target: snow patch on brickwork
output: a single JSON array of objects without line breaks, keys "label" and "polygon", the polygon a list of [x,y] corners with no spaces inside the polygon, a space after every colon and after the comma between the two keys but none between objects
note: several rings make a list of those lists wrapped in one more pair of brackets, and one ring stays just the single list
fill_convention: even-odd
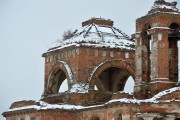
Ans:
[{"label": "snow patch on brickwork", "polygon": [[[176,91],[180,90],[180,87],[176,87],[169,89],[161,92],[156,95],[153,97],[149,99],[142,100],[132,99],[122,98],[124,99],[118,99],[112,100],[105,104],[109,104],[115,102],[130,103],[134,103],[138,104],[145,103],[159,103],[160,101],[156,100],[158,99],[165,95],[169,94]],[[163,101],[162,99],[161,102],[170,102],[172,101],[170,100],[165,100]],[[178,102],[180,101],[178,100],[174,100]]]},{"label": "snow patch on brickwork", "polygon": [[49,104],[45,102],[41,101],[40,102],[39,101],[40,105],[35,105],[23,107],[16,108],[10,109],[6,112],[8,112],[17,111],[29,109],[40,110],[57,109],[72,110],[77,110],[91,108],[100,107],[104,105],[100,105],[88,106],[81,106],[75,105],[61,104]]},{"label": "snow patch on brickwork", "polygon": [[151,99],[154,99],[155,100],[160,98],[165,95],[169,94],[176,91],[180,90],[180,87],[175,87],[170,89],[169,89],[161,92],[156,95]]},{"label": "snow patch on brickwork", "polygon": [[109,62],[109,60],[105,60],[107,61],[104,61],[95,67],[91,73],[89,78],[88,79],[89,83],[92,78],[94,74],[100,66],[101,66],[107,62]]},{"label": "snow patch on brickwork", "polygon": [[82,83],[75,83],[77,84],[73,84],[69,92],[72,93],[88,93],[89,85]]},{"label": "snow patch on brickwork", "polygon": [[125,98],[121,99],[118,99],[112,100],[106,103],[106,104],[110,104],[115,102],[126,103],[140,104],[143,103],[158,103],[158,101],[156,101],[149,99],[144,100],[130,99]]}]

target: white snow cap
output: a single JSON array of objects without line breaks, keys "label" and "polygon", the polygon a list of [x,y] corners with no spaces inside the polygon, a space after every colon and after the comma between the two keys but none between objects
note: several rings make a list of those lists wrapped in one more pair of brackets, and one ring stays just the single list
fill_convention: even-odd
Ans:
[{"label": "white snow cap", "polygon": [[167,2],[164,0],[156,0],[153,6],[152,5],[152,9],[166,9],[171,11],[172,12],[178,12],[178,8],[176,8],[177,2]]},{"label": "white snow cap", "polygon": [[[135,45],[133,40],[127,35],[120,30],[110,25],[106,25],[98,24],[92,22],[88,24],[83,26],[82,28],[74,31],[73,33],[73,37],[69,38],[71,39],[63,40],[55,44],[55,47],[54,47],[48,50],[50,51],[58,49],[60,49],[71,46],[78,46],[76,47],[82,46],[86,46],[101,47],[114,48],[118,48],[130,50],[134,50],[133,46]],[[98,20],[103,20],[108,22],[111,20],[97,19]],[[93,20],[95,19],[94,17]]]}]

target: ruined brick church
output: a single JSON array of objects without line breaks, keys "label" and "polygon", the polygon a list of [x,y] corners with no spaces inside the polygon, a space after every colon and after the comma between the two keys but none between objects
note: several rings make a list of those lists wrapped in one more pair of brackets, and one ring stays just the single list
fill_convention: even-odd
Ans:
[{"label": "ruined brick church", "polygon": [[[40,101],[24,101],[14,102],[8,110],[2,114],[8,120],[180,120],[180,82],[178,82],[178,40],[180,40],[180,11],[176,8],[177,2],[167,2],[164,0],[156,0],[150,11],[144,16],[136,20],[136,33],[130,37],[113,25],[113,21],[100,18],[92,18],[82,23],[82,28],[74,31],[68,39],[62,41],[42,55],[45,59],[45,69],[44,92]],[[130,94],[123,92],[127,79],[131,76],[134,80],[135,85],[130,87],[134,87],[134,93]],[[59,90],[66,79],[68,83],[68,90],[64,92],[59,92]]]}]

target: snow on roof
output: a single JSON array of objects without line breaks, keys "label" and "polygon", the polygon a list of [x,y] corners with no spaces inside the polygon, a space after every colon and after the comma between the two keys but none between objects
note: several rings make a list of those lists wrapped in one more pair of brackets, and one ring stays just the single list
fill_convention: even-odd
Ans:
[{"label": "snow on roof", "polygon": [[157,12],[161,12],[164,13],[164,12],[173,14],[178,13],[179,13],[179,9],[176,7],[177,3],[178,2],[167,2],[163,0],[156,0],[154,3],[154,4],[151,9],[148,13],[148,14],[152,14]]},{"label": "snow on roof", "polygon": [[162,9],[166,9],[171,10],[177,12],[178,12],[178,10],[175,6],[167,5],[154,4],[154,6],[152,6],[152,9],[158,9],[156,8]]},{"label": "snow on roof", "polygon": [[40,110],[48,110],[49,108],[49,110],[53,109],[57,109],[72,110],[78,110],[82,109],[91,108],[103,106],[104,105],[99,105],[89,106],[85,106],[75,105],[61,104],[49,104],[45,102],[41,101],[40,100],[40,105],[38,106],[39,105],[34,105],[30,106],[22,107],[10,109],[7,111],[5,112],[9,112],[16,111],[29,109]]},{"label": "snow on roof", "polygon": [[149,99],[141,100],[133,99],[129,99],[125,98],[119,99],[110,100],[110,101],[104,104],[91,106],[84,106],[76,105],[60,104],[49,104],[42,101],[39,102],[39,105],[34,105],[23,107],[16,108],[10,109],[7,111],[5,112],[10,112],[14,111],[30,109],[39,110],[57,109],[72,110],[77,110],[90,108],[94,108],[99,107],[113,103],[117,102],[124,103],[136,104],[147,103],[154,103],[165,102],[169,102],[173,101],[180,102],[180,100],[163,100],[165,101],[161,100],[162,101],[158,100],[158,99],[165,95],[169,94],[176,91],[180,90],[180,87],[176,87],[169,89],[161,92],[156,95],[153,97]]},{"label": "snow on roof", "polygon": [[114,48],[118,48],[130,50],[134,50],[133,46],[135,45],[134,41],[127,35],[120,30],[112,26],[98,25],[94,24],[90,24],[83,27],[81,29],[75,30],[73,37],[69,39],[61,41],[62,42],[56,42],[53,48],[49,49],[49,51],[53,51],[58,49],[62,49],[66,47],[73,46],[79,47],[80,46],[88,46],[101,47]]}]

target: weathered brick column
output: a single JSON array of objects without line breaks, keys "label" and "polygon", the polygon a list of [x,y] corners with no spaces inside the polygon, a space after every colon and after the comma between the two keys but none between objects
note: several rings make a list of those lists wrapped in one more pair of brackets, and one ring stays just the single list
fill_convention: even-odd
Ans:
[{"label": "weathered brick column", "polygon": [[147,54],[147,49],[145,45],[141,43],[143,43],[143,41],[141,33],[137,33],[133,35],[133,39],[134,37],[136,42],[135,51],[135,57],[136,55],[135,62],[135,70],[136,68],[135,74],[136,78],[135,79],[136,82],[135,83],[134,92],[135,90],[135,97],[139,99],[144,99],[148,97],[148,92],[147,94],[148,86],[148,81],[147,77],[148,77],[147,71],[148,71],[147,69],[143,70],[149,65],[147,64],[148,62],[144,60],[145,54]]}]

